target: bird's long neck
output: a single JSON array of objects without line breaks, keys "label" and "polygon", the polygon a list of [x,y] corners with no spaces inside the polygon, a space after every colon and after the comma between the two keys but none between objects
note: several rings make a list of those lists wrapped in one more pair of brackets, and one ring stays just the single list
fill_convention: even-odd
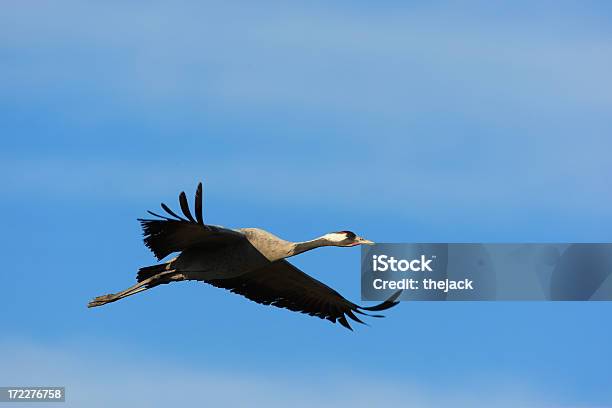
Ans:
[{"label": "bird's long neck", "polygon": [[315,239],[307,241],[299,242],[294,243],[293,248],[289,251],[291,256],[297,255],[315,248],[326,246],[330,245],[329,241],[322,237],[320,237]]}]

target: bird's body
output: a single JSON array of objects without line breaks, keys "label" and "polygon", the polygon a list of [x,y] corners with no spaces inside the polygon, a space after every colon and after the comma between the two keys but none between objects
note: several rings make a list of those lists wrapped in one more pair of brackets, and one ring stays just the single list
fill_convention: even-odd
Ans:
[{"label": "bird's body", "polygon": [[89,307],[100,306],[159,285],[178,281],[197,280],[238,293],[259,303],[277,306],[338,322],[350,329],[345,316],[362,323],[353,313],[366,314],[363,310],[383,310],[395,305],[399,292],[382,304],[372,307],[360,307],[342,297],[337,292],[304,273],[285,260],[287,258],[321,246],[352,246],[372,243],[347,230],[328,234],[310,241],[292,242],[284,240],[264,230],[256,228],[229,229],[223,227],[204,224],[202,217],[202,187],[201,182],[196,193],[195,208],[195,219],[191,214],[184,192],[178,197],[184,218],[176,214],[163,203],[162,207],[172,218],[151,213],[160,219],[140,219],[145,235],[145,244],[160,260],[175,252],[180,252],[178,256],[164,263],[141,268],[137,275],[137,284],[121,292],[97,297],[89,303]]},{"label": "bird's body", "polygon": [[251,270],[260,268],[271,262],[263,255],[246,239],[218,247],[188,249],[182,252],[172,263],[172,267],[184,272],[190,279],[204,280],[229,278],[238,276]]}]

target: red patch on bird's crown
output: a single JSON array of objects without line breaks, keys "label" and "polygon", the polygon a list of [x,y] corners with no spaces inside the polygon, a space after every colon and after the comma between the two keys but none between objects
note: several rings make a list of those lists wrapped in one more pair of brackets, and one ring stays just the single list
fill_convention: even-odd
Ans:
[{"label": "red patch on bird's crown", "polygon": [[338,231],[337,233],[344,234],[350,239],[354,239],[356,238],[356,234],[354,232],[346,230],[342,231]]}]

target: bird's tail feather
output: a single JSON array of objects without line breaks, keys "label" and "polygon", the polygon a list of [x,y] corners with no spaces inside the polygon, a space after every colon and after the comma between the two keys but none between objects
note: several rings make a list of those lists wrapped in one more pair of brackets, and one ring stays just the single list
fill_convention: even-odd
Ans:
[{"label": "bird's tail feather", "polygon": [[137,282],[141,282],[158,274],[159,273],[164,272],[171,269],[171,265],[173,260],[165,263],[149,266],[143,267],[138,270],[137,277]]},{"label": "bird's tail feather", "polygon": [[138,282],[141,282],[157,274],[166,270],[166,265],[168,264],[163,263],[165,264],[161,264],[143,267],[139,269],[136,277]]}]

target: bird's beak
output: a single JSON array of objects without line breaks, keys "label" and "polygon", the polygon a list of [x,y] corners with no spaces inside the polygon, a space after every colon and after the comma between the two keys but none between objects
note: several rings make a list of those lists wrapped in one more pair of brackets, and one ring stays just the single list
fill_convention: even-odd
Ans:
[{"label": "bird's beak", "polygon": [[373,245],[376,243],[374,242],[360,237],[359,240],[359,244],[372,245]]}]

